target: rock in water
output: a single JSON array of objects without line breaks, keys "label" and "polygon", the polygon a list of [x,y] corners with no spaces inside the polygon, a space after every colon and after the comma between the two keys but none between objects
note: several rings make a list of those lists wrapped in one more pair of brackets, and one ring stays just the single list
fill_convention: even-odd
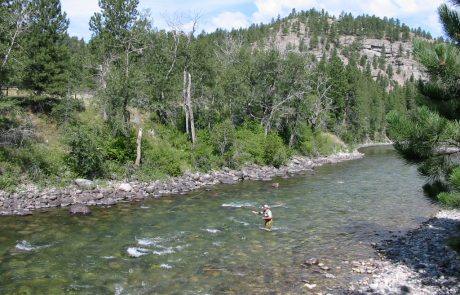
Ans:
[{"label": "rock in water", "polygon": [[279,183],[273,183],[270,185],[274,188],[278,188],[279,187]]},{"label": "rock in water", "polygon": [[132,191],[133,188],[132,187],[129,183],[122,183],[121,185],[120,183],[119,190],[123,191],[128,192]]},{"label": "rock in water", "polygon": [[319,260],[316,258],[311,258],[309,259],[304,261],[304,265],[309,265],[309,266],[313,265],[317,265],[319,264]]},{"label": "rock in water", "polygon": [[86,179],[75,179],[75,184],[80,187],[87,188],[91,188],[93,185],[93,181]]},{"label": "rock in water", "polygon": [[75,215],[87,215],[91,213],[91,212],[88,206],[81,204],[75,204],[71,206],[69,210],[70,214]]}]

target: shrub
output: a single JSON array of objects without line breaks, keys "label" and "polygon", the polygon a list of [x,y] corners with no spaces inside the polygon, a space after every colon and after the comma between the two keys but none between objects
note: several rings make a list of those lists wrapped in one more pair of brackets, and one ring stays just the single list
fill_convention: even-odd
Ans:
[{"label": "shrub", "polygon": [[21,170],[20,166],[12,164],[12,163],[2,161],[0,164],[1,169],[0,170],[0,188],[1,190],[10,191],[14,190],[14,189],[19,182],[19,181]]},{"label": "shrub", "polygon": [[288,158],[289,158],[287,149],[283,142],[282,138],[276,133],[271,133],[267,135],[265,140],[264,151],[264,160],[265,164],[274,166],[279,167],[287,162]]},{"label": "shrub", "polygon": [[158,175],[160,173],[164,173],[171,176],[180,176],[183,172],[183,168],[186,164],[184,160],[185,157],[183,152],[174,148],[166,142],[162,141],[159,141],[144,145],[144,153],[142,167],[143,174],[147,173],[152,176]]},{"label": "shrub", "polygon": [[210,136],[210,140],[215,152],[222,157],[231,150],[235,140],[235,130],[233,126],[231,121],[227,119],[225,121],[215,125],[211,132]]},{"label": "shrub", "polygon": [[125,163],[129,161],[134,161],[136,157],[136,149],[137,145],[136,141],[137,139],[134,133],[132,131],[130,137],[114,137],[109,139],[107,148],[106,152],[108,159],[116,161],[120,163]]},{"label": "shrub", "polygon": [[443,192],[439,194],[438,194],[437,198],[441,203],[450,207],[459,208],[460,208],[460,193],[453,193]]},{"label": "shrub", "polygon": [[235,135],[235,142],[233,148],[233,159],[236,165],[241,165],[250,163],[263,164],[265,163],[264,155],[265,137],[264,131],[260,124],[255,124],[247,123],[242,127],[236,130]]},{"label": "shrub", "polygon": [[198,141],[198,142],[193,148],[191,154],[191,160],[193,167],[201,171],[208,171],[216,167],[218,161],[217,157],[213,153],[213,147],[205,142]]},{"label": "shrub", "polygon": [[60,123],[76,123],[77,119],[77,114],[85,110],[83,104],[80,100],[72,99],[65,99],[60,101],[52,107],[51,111],[50,116],[55,122]]},{"label": "shrub", "polygon": [[460,190],[460,167],[456,167],[452,172],[450,175],[449,179],[450,181],[454,186],[457,190]]},{"label": "shrub", "polygon": [[78,125],[80,126],[75,126],[68,129],[66,141],[69,146],[70,151],[66,158],[66,162],[72,169],[75,172],[79,175],[90,178],[100,177],[104,175],[104,161],[106,156],[105,139],[106,137],[102,129],[97,126]]}]

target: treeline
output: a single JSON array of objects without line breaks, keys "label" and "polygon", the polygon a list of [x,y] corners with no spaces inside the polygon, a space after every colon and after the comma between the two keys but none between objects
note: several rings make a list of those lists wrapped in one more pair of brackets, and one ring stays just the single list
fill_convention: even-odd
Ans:
[{"label": "treeline", "polygon": [[[88,43],[69,37],[66,31],[68,22],[58,0],[13,0],[1,3],[1,84],[18,86],[31,93],[27,96],[19,98],[2,97],[0,107],[0,154],[1,172],[0,189],[15,187],[19,179],[46,184],[66,183],[78,176],[94,178],[136,178],[142,180],[180,174],[187,170],[206,170],[224,167],[237,167],[250,163],[280,166],[293,154],[313,155],[328,154],[343,148],[340,137],[348,143],[385,140],[386,136],[385,116],[391,109],[403,113],[413,108],[418,95],[414,80],[401,87],[380,74],[375,81],[368,67],[359,66],[357,58],[345,64],[335,51],[319,60],[305,52],[280,52],[273,46],[257,46],[250,37],[252,29],[196,35],[197,19],[192,19],[193,27],[187,31],[182,24],[191,20],[170,22],[171,31],[153,29],[148,17],[138,11],[138,0],[100,0],[101,12],[94,15],[89,24],[93,36]],[[75,98],[76,93],[91,92],[93,97],[84,101]],[[328,15],[312,11],[298,13],[296,17],[313,14]],[[141,158],[136,152],[137,145],[142,151]],[[287,19],[278,23],[286,26]]]},{"label": "treeline", "polygon": [[431,34],[420,28],[412,29],[397,19],[384,17],[383,19],[375,16],[363,15],[354,17],[351,13],[343,13],[338,17],[334,16],[323,10],[319,11],[313,8],[307,11],[303,11],[297,12],[294,8],[287,18],[282,18],[279,16],[268,24],[253,24],[247,29],[231,30],[232,36],[242,36],[246,42],[253,43],[266,40],[268,36],[273,37],[280,31],[286,35],[290,33],[299,34],[305,33],[304,37],[311,37],[315,39],[320,37],[339,46],[338,36],[351,35],[364,38],[386,39],[390,41],[410,41],[415,37],[426,39],[432,39]]}]

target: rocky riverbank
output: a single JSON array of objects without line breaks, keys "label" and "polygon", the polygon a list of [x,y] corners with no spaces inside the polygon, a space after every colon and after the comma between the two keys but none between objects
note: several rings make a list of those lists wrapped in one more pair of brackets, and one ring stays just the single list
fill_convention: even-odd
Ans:
[{"label": "rocky riverbank", "polygon": [[451,235],[456,233],[460,222],[460,210],[442,210],[434,217],[424,223],[418,228],[395,240],[384,241],[380,244],[374,246],[380,259],[373,259],[359,262],[357,267],[352,270],[359,273],[367,273],[372,275],[357,283],[351,283],[348,294],[437,294],[441,295],[460,294],[460,285],[458,277],[460,273],[460,263],[457,253],[447,246],[446,241]]},{"label": "rocky riverbank", "polygon": [[287,177],[302,172],[312,170],[316,167],[325,164],[331,164],[360,158],[364,155],[355,151],[351,153],[340,153],[330,156],[311,159],[304,157],[293,157],[288,164],[279,168],[264,166],[251,165],[238,170],[233,170],[225,168],[221,171],[215,171],[207,173],[187,173],[182,176],[160,181],[146,183],[132,182],[121,183],[117,182],[109,183],[107,187],[97,187],[92,181],[81,179],[75,181],[75,185],[62,189],[50,188],[42,190],[31,188],[12,193],[0,191],[0,215],[31,215],[33,210],[55,207],[66,207],[76,204],[109,206],[122,202],[140,201],[147,198],[159,198],[166,195],[177,194],[184,194],[194,190],[219,184],[233,184],[245,180],[260,180],[269,181],[276,177]]}]

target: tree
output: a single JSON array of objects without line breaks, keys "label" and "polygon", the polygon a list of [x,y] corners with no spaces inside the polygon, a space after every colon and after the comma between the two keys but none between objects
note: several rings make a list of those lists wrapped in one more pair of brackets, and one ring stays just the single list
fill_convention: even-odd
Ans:
[{"label": "tree", "polygon": [[[30,10],[30,4],[28,0],[13,0],[9,1],[4,1],[0,3],[0,90],[10,80],[10,76],[11,61],[15,55],[15,54],[20,48],[20,41],[28,26],[28,21]],[[0,91],[0,96],[2,95]]]},{"label": "tree", "polygon": [[23,83],[24,87],[31,90],[36,94],[40,95],[44,93],[52,95],[62,96],[66,93],[68,80],[68,61],[69,53],[64,41],[66,37],[69,22],[61,8],[60,0],[39,0],[31,2],[30,15],[30,24],[26,34],[23,37],[26,56]]},{"label": "tree", "polygon": [[[419,81],[420,90],[426,97],[425,106],[415,109],[407,116],[392,112],[388,117],[391,138],[395,141],[395,147],[406,159],[417,164],[421,173],[429,177],[429,184],[441,183],[452,192],[438,194],[438,199],[452,205],[460,206],[460,198],[458,176],[460,172],[458,158],[460,150],[460,124],[458,120],[460,116],[460,86],[458,82],[460,75],[460,54],[458,30],[460,27],[459,12],[444,4],[439,7],[438,11],[446,33],[455,44],[445,43],[431,44],[427,42],[418,41],[414,42],[414,53],[417,58],[428,70],[430,74],[430,81],[426,82]],[[456,6],[460,5],[460,1],[452,1]]]},{"label": "tree", "polygon": [[99,85],[99,94],[102,99],[101,104],[115,135],[129,137],[130,133],[130,114],[127,107],[138,94],[140,75],[138,62],[144,51],[146,35],[150,30],[150,24],[145,17],[141,16],[137,9],[139,0],[99,0],[101,11],[92,16],[90,22],[90,29],[93,33],[90,43],[95,61],[95,66],[97,73]]}]

